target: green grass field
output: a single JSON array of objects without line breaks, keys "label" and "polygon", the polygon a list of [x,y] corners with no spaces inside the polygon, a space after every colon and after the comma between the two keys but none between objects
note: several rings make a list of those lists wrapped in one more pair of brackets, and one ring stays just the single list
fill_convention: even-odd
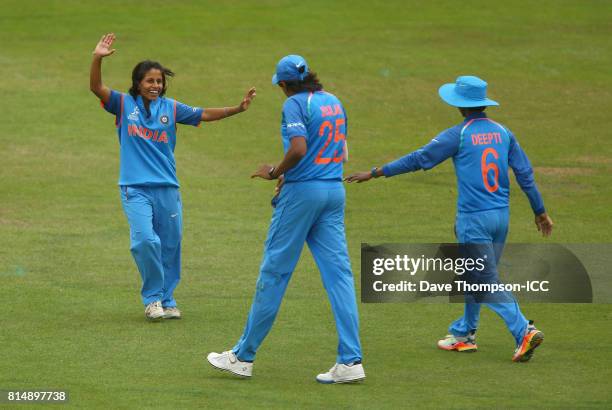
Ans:
[{"label": "green grass field", "polygon": [[[70,392],[70,407],[83,408],[611,408],[612,305],[530,304],[522,308],[546,334],[546,342],[529,364],[512,364],[513,341],[502,322],[489,311],[483,312],[478,355],[463,355],[437,351],[435,343],[463,307],[445,304],[360,304],[366,382],[358,385],[322,386],[313,377],[334,364],[336,336],[329,306],[311,255],[305,250],[291,283],[275,326],[259,352],[252,380],[238,380],[209,368],[204,354],[231,347],[241,334],[252,297],[271,211],[269,204],[273,184],[248,178],[259,163],[279,161],[282,154],[278,129],[283,94],[269,82],[278,58],[291,52],[304,55],[325,86],[344,101],[350,120],[349,136],[351,155],[346,172],[366,170],[420,147],[441,130],[461,121],[458,113],[438,100],[437,87],[461,74],[476,74],[488,80],[490,96],[502,103],[488,113],[511,128],[530,157],[549,212],[557,225],[550,241],[562,243],[612,243],[612,145],[610,141],[612,93],[611,3],[602,1],[485,2],[347,1],[290,2],[286,1],[147,2],[2,0],[0,5],[2,154],[0,173],[0,389],[64,389]],[[129,233],[117,190],[118,146],[112,117],[103,111],[87,87],[91,52],[103,32],[117,33],[116,53],[103,62],[105,84],[126,91],[134,63],[146,58],[157,59],[178,73],[167,94],[190,105],[223,106],[238,103],[247,87],[257,86],[257,98],[248,112],[232,119],[195,128],[180,126],[176,155],[184,205],[183,281],[176,294],[185,319],[157,324],[145,323],[139,296],[140,278],[129,252]],[[449,161],[432,171],[347,187],[347,236],[358,287],[361,242],[452,242],[456,191],[453,167]],[[514,183],[509,242],[543,242],[535,230],[530,205]]]}]

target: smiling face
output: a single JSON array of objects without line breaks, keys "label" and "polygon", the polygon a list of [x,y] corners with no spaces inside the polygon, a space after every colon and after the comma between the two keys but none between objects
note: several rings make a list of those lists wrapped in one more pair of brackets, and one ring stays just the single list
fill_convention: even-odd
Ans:
[{"label": "smiling face", "polygon": [[139,92],[143,99],[151,101],[157,99],[162,92],[164,88],[164,78],[160,69],[153,68],[146,72],[139,84]]}]

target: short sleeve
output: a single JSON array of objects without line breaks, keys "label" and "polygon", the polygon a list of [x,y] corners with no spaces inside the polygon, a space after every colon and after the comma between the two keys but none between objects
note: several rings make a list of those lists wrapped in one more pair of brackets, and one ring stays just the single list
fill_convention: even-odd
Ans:
[{"label": "short sleeve", "polygon": [[174,107],[175,119],[176,123],[197,126],[200,124],[202,117],[203,109],[198,107],[192,107],[174,100]]},{"label": "short sleeve", "polygon": [[288,139],[290,140],[295,137],[299,136],[306,137],[307,133],[303,112],[299,104],[295,99],[290,98],[286,100],[283,106],[283,114],[286,124],[286,130]]},{"label": "short sleeve", "polygon": [[123,94],[115,90],[111,90],[109,101],[105,104],[101,102],[102,107],[108,112],[117,116],[121,115],[121,109],[122,109],[121,105],[123,97]]}]

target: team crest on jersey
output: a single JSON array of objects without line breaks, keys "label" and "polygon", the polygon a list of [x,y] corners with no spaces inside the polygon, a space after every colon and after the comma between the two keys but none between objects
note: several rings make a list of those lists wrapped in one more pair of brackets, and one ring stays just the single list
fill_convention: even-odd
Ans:
[{"label": "team crest on jersey", "polygon": [[166,124],[168,124],[169,120],[168,116],[166,115],[162,115],[160,118],[160,122],[165,125]]},{"label": "team crest on jersey", "polygon": [[132,113],[128,115],[128,119],[133,120],[131,121],[136,121],[138,120],[139,112],[140,114],[138,107],[135,107],[133,112]]}]

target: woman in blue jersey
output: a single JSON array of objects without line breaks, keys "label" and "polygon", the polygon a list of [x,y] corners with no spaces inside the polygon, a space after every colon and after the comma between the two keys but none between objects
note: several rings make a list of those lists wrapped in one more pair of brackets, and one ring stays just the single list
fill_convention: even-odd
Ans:
[{"label": "woman in blue jersey", "polygon": [[355,290],[345,237],[344,221],[345,192],[342,183],[343,163],[346,158],[346,116],[342,104],[334,95],[323,91],[315,73],[311,73],[305,60],[298,55],[290,55],[280,59],[272,83],[280,87],[288,98],[283,105],[281,131],[285,154],[278,166],[263,165],[251,176],[271,180],[284,176],[284,184],[276,202],[266,242],[254,299],[243,334],[233,349],[220,353],[209,353],[208,360],[213,367],[244,377],[250,377],[257,350],[273,324],[286,288],[306,242],[319,268],[324,286],[328,294],[335,320],[339,341],[336,363],[329,371],[318,375],[315,379],[321,383],[346,383],[364,379]]},{"label": "woman in blue jersey", "polygon": [[181,318],[181,313],[177,306],[173,293],[180,280],[182,223],[182,207],[173,152],[176,144],[176,127],[179,123],[197,126],[203,121],[219,120],[246,111],[255,95],[255,88],[250,88],[240,104],[232,107],[203,109],[186,105],[164,96],[167,89],[167,77],[175,74],[157,62],[147,60],[137,64],[132,73],[132,85],[128,94],[112,90],[103,84],[101,76],[102,58],[112,55],[116,51],[112,47],[115,37],[112,33],[103,36],[94,49],[90,73],[90,90],[100,99],[105,110],[115,115],[120,147],[120,170],[119,185],[123,208],[130,226],[131,251],[142,278],[141,294],[146,318],[152,320]]},{"label": "woman in blue jersey", "polygon": [[[469,273],[468,278],[475,283],[497,283],[499,279],[496,265],[500,259],[508,231],[509,213],[509,167],[513,170],[518,183],[528,198],[535,216],[535,226],[545,237],[552,233],[553,222],[546,212],[542,198],[535,182],[533,170],[529,161],[513,134],[505,127],[487,117],[484,111],[487,106],[495,106],[499,104],[486,96],[487,83],[476,76],[461,76],[453,83],[443,85],[438,92],[443,101],[452,106],[457,107],[464,118],[463,122],[442,132],[425,146],[381,167],[374,167],[368,172],[360,172],[345,178],[349,182],[365,182],[382,176],[389,177],[422,169],[427,171],[449,158],[453,158],[458,184],[458,200],[455,232],[462,251],[471,254],[483,255],[487,260],[486,267],[481,273],[476,270]],[[512,357],[515,362],[529,361],[536,347],[542,343],[544,334],[525,318],[512,294],[506,291],[494,294],[466,294],[464,314],[449,326],[449,334],[437,343],[440,349],[452,351],[472,352],[477,350],[475,335],[479,322],[481,305],[485,304],[502,318],[516,341],[516,348]]]}]

